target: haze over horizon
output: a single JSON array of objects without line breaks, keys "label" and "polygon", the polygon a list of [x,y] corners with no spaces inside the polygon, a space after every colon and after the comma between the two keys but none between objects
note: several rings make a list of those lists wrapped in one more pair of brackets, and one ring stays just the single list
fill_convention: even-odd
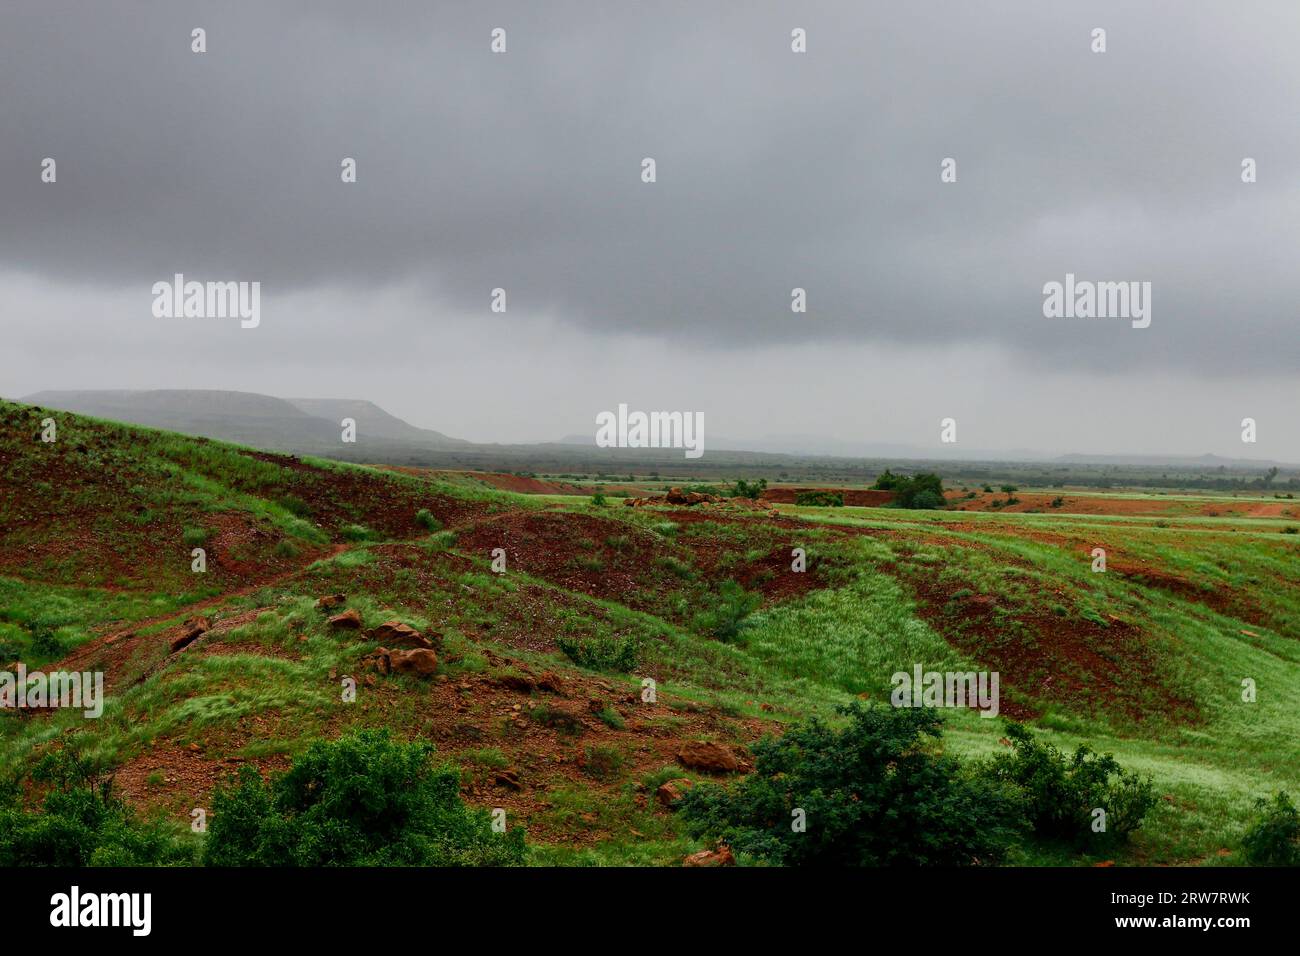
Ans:
[{"label": "haze over horizon", "polygon": [[[537,442],[594,431],[595,414],[618,406],[704,412],[709,434],[749,441],[783,433],[934,449],[1202,456],[1300,462],[1300,337],[1294,329],[1300,282],[1291,251],[1300,246],[1300,133],[1300,65],[1292,54],[1300,8],[1277,0],[1237,9],[1209,2],[1059,6],[1017,1],[984,10],[953,2],[877,14],[836,4],[746,4],[744,16],[675,2],[646,8],[577,3],[314,5],[308,14],[276,1],[232,10],[186,1],[159,9],[16,2],[0,13],[0,203],[7,227],[0,234],[0,394],[16,397],[44,390],[199,388],[369,400],[412,424],[478,442]],[[1042,286],[1069,273],[1097,281],[1151,281],[1152,322],[1044,318]],[[151,286],[180,272],[196,280],[262,282],[261,321],[154,318]],[[941,447],[939,421],[957,418],[958,446]],[[791,288],[807,289],[808,313],[790,313]],[[508,53],[489,52],[492,28],[508,30]],[[808,30],[808,53],[790,52],[791,28]],[[1092,28],[1107,29],[1107,53],[1090,52]],[[357,159],[357,183],[340,182],[342,158]],[[939,181],[944,157],[958,160],[957,183]],[[190,30],[207,30],[207,53],[190,52]],[[1241,182],[1242,158],[1258,161],[1258,183]],[[1258,443],[1239,440],[1244,417],[1258,421]],[[42,158],[58,160],[57,182],[41,182]],[[642,158],[656,158],[657,182],[640,181]],[[504,315],[489,308],[496,287],[509,295]]]},{"label": "haze over horizon", "polygon": [[[262,393],[221,390],[173,390],[108,389],[104,390],[44,390],[17,397],[18,401],[147,426],[259,445],[259,438],[271,443],[265,447],[320,450],[317,443],[324,438],[335,443],[343,417],[352,417],[362,438],[432,441],[436,447],[453,450],[468,443],[484,448],[497,444],[443,433],[431,423],[407,420],[364,398],[323,396],[272,396]],[[1155,452],[1128,456],[1088,450],[982,449],[966,445],[942,445],[936,448],[869,440],[845,441],[804,433],[749,436],[713,436],[709,443],[713,451],[856,459],[911,459],[941,461],[997,460],[1050,462],[1064,460],[1184,465],[1201,461],[1249,469],[1252,465],[1300,468],[1300,464],[1248,456],[1182,455]],[[283,416],[272,431],[263,431],[269,403],[287,403],[289,416],[309,416],[296,441]],[[540,436],[513,444],[535,446],[552,444],[593,446],[595,436],[579,432],[560,436]],[[229,404],[236,397],[248,398],[254,405]]]}]

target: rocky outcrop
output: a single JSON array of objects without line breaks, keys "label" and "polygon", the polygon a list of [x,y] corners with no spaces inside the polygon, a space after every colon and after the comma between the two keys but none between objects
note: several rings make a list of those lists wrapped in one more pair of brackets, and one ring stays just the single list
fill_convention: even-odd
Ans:
[{"label": "rocky outcrop", "polygon": [[687,768],[715,774],[739,772],[743,767],[743,761],[729,748],[716,742],[702,741],[687,741],[680,749],[677,755],[678,762]]},{"label": "rocky outcrop", "polygon": [[185,622],[180,632],[169,641],[170,651],[174,653],[189,645],[211,629],[211,623],[207,617],[196,617]]}]

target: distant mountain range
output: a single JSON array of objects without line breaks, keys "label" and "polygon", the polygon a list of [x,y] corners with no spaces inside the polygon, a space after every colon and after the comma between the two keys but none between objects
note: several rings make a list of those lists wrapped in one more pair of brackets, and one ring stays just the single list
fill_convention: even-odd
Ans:
[{"label": "distant mountain range", "polygon": [[[819,471],[857,472],[887,462],[998,462],[1100,468],[1119,465],[1153,471],[1162,468],[1199,471],[1232,470],[1258,472],[1273,466],[1294,471],[1295,465],[1215,456],[1069,454],[1053,458],[1025,450],[995,451],[953,447],[935,448],[889,443],[850,442],[809,435],[776,435],[747,440],[706,435],[706,456],[697,462],[685,461],[680,450],[596,448],[593,434],[567,435],[558,442],[508,445],[475,443],[411,424],[362,399],[281,398],[249,392],[197,390],[46,390],[19,399],[25,403],[280,451],[360,461],[493,470],[615,472],[630,468],[679,475],[729,468],[739,473],[760,469],[785,470],[815,463]],[[341,440],[343,419],[356,421],[356,443],[344,444]]]}]

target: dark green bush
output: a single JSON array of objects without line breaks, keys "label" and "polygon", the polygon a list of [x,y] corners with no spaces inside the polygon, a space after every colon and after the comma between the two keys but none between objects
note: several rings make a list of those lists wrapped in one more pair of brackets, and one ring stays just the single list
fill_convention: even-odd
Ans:
[{"label": "dark green bush", "polygon": [[332,741],[317,742],[295,759],[291,769],[265,783],[253,768],[243,767],[239,778],[216,788],[203,862],[212,866],[414,866],[509,865],[522,863],[525,852],[522,830],[514,827],[503,833],[492,832],[487,812],[468,809],[459,797],[459,776],[455,768],[431,766],[432,745],[391,741],[387,730],[366,730]]},{"label": "dark green bush", "polygon": [[927,510],[941,509],[947,504],[941,492],[925,489],[911,497],[909,504],[903,506],[914,509]]},{"label": "dark green bush", "polygon": [[691,484],[682,486],[678,489],[687,494],[692,493],[708,494],[717,497],[723,497],[728,493],[724,489],[716,485],[708,484]]},{"label": "dark green bush", "polygon": [[873,487],[878,490],[890,490],[895,492],[895,504],[899,507],[911,509],[935,509],[944,507],[946,503],[943,492],[942,480],[937,474],[925,473],[909,476],[894,475],[887,469],[877,479]]},{"label": "dark green bush", "polygon": [[[756,772],[727,788],[701,783],[684,795],[680,811],[693,835],[722,839],[736,851],[782,865],[899,866],[994,864],[1002,860],[1016,840],[1022,800],[1013,787],[974,775],[954,758],[935,753],[942,722],[934,710],[861,706],[856,702],[838,709],[851,723],[838,732],[815,718],[789,728],[781,738],[767,738],[754,746]],[[795,832],[791,825],[797,808],[805,812],[806,832]]]},{"label": "dark green bush", "polygon": [[1251,824],[1242,840],[1242,846],[1247,859],[1251,864],[1261,866],[1300,866],[1300,813],[1284,791],[1275,794],[1272,800],[1259,799],[1255,803],[1255,809],[1261,816]]},{"label": "dark green bush", "polygon": [[429,531],[437,531],[442,529],[442,523],[427,509],[422,508],[417,511],[415,518],[416,524]]},{"label": "dark green bush", "polygon": [[796,494],[796,504],[808,506],[835,507],[843,506],[843,494],[839,492],[812,491],[810,492],[800,492]]},{"label": "dark green bush", "polygon": [[899,482],[906,479],[904,477],[895,475],[888,469],[887,469],[879,475],[872,487],[877,490],[894,490]]},{"label": "dark green bush", "polygon": [[737,480],[730,491],[731,497],[744,498],[757,501],[767,487],[768,481],[764,478],[751,483],[743,479]]},{"label": "dark green bush", "polygon": [[195,845],[174,832],[163,821],[141,821],[124,801],[112,791],[111,780],[98,765],[69,745],[43,758],[32,773],[33,781],[50,786],[39,811],[27,810],[21,804],[21,787],[10,785],[0,797],[0,867],[47,866],[73,867],[102,866],[182,865],[194,863]]},{"label": "dark green bush", "polygon": [[562,634],[556,637],[557,647],[577,665],[595,670],[626,672],[633,670],[638,663],[640,648],[637,641],[627,638],[597,636],[588,638],[578,638]]},{"label": "dark green bush", "polygon": [[305,519],[311,517],[311,511],[310,507],[304,500],[297,496],[291,495],[285,495],[279,499],[278,503],[286,510],[297,517]]},{"label": "dark green bush", "polygon": [[741,636],[746,620],[761,604],[762,596],[745,591],[735,580],[725,580],[720,586],[716,601],[712,607],[698,613],[694,622],[697,630],[727,642],[735,641]]},{"label": "dark green bush", "polygon": [[[1038,838],[1066,841],[1079,849],[1126,841],[1156,803],[1152,781],[1123,770],[1111,754],[1098,754],[1083,745],[1070,757],[1034,737],[1028,729],[1018,723],[1008,723],[1006,733],[1013,747],[1010,753],[999,754],[990,765],[995,778],[1018,785],[1026,794],[1028,820]],[[1093,832],[1093,811],[1099,807],[1106,811],[1106,832]]]},{"label": "dark green bush", "polygon": [[56,659],[61,657],[67,652],[67,646],[59,637],[54,628],[43,625],[33,626],[30,648],[32,655],[41,659]]}]

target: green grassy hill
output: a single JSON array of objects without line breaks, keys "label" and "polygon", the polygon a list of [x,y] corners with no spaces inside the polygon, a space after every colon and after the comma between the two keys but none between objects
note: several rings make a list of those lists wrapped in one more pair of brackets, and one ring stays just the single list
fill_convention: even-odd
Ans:
[{"label": "green grassy hill", "polygon": [[[689,741],[717,741],[742,759],[760,736],[858,697],[886,702],[895,670],[998,670],[1004,715],[1027,721],[1063,749],[1083,741],[1153,778],[1160,802],[1117,862],[1231,862],[1255,797],[1300,786],[1300,539],[1283,522],[780,507],[777,517],[762,510],[597,507],[583,497],[511,495],[468,482],[270,454],[226,444],[0,402],[0,659],[105,673],[111,700],[97,721],[67,710],[30,715],[0,714],[0,774],[26,782],[43,755],[75,738],[138,809],[184,824],[235,767],[279,770],[314,741],[358,728],[389,727],[399,738],[428,740],[461,770],[462,795],[471,806],[505,809],[511,826],[526,826],[533,862],[675,863],[702,847],[654,797],[663,781],[706,776],[679,764]],[[439,660],[436,678],[383,672],[374,666],[389,620],[410,625],[431,641]],[[1000,750],[1004,722],[949,711],[945,747],[973,758]],[[207,632],[177,652],[172,643],[201,615]],[[1066,851],[1036,851],[1027,862],[1090,862]],[[330,627],[329,616],[355,609],[361,629]],[[1093,547],[1107,549],[1107,573],[1091,572]],[[58,441],[41,442],[42,419],[56,419]],[[807,551],[808,571],[791,572],[793,548]],[[316,599],[342,593],[341,606],[323,612]],[[1242,702],[1244,679],[1258,687],[1257,702]],[[194,549],[204,549],[207,571],[193,571]],[[340,691],[346,678],[357,680],[354,702]],[[644,680],[656,682],[656,701],[643,699]],[[505,573],[493,573],[494,552],[504,554]]]}]

